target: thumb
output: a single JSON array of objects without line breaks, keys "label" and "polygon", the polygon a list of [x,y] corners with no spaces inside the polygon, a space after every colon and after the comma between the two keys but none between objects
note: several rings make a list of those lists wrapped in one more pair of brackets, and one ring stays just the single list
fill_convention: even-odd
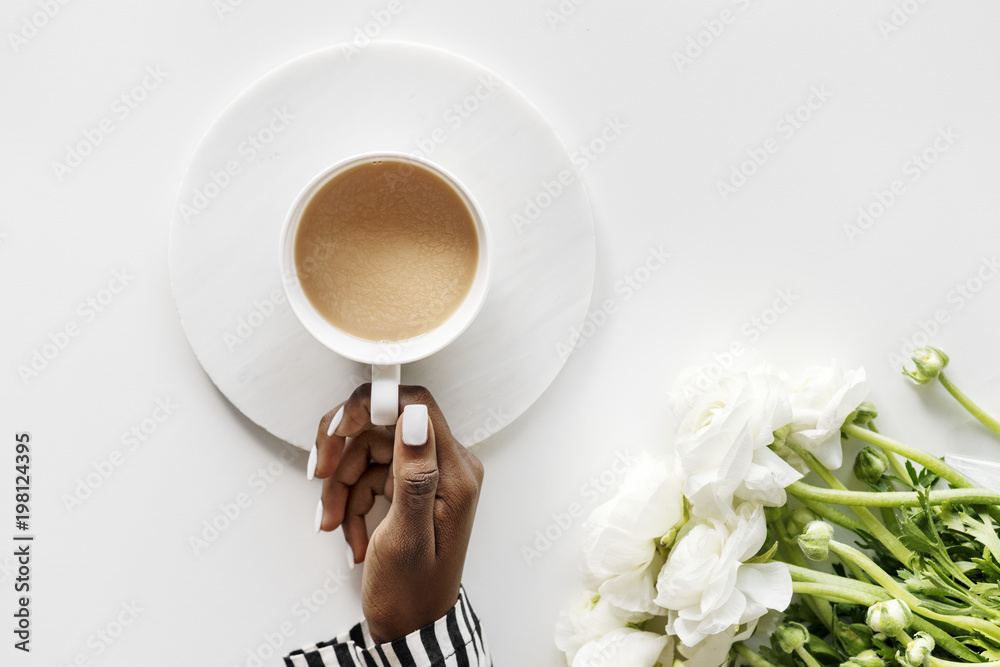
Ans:
[{"label": "thumb", "polygon": [[388,519],[394,521],[404,521],[409,530],[433,538],[434,505],[439,478],[434,431],[429,419],[426,405],[411,404],[405,407],[397,422],[395,433],[393,460],[393,497]]}]

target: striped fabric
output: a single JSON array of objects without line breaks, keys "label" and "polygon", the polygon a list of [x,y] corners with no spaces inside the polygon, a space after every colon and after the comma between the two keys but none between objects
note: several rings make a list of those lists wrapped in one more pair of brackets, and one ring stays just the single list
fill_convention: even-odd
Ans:
[{"label": "striped fabric", "polygon": [[463,585],[457,603],[444,617],[404,637],[385,644],[374,645],[365,621],[355,626],[348,632],[328,642],[323,642],[294,651],[283,657],[286,667],[491,667],[492,663],[486,642],[482,635],[480,623],[469,602]]}]

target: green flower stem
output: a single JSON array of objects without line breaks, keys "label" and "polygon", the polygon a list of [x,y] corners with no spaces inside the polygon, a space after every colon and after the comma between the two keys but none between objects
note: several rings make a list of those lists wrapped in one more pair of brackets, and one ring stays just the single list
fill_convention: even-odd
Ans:
[{"label": "green flower stem", "polygon": [[795,649],[795,652],[804,663],[809,667],[821,667],[820,663],[806,650],[804,646],[801,646]]},{"label": "green flower stem", "polygon": [[[898,538],[894,535],[865,507],[852,507],[852,509],[865,526],[868,532],[881,542],[899,562],[907,568],[914,554],[901,543]],[[809,452],[802,447],[790,441],[785,441],[788,448],[797,455],[834,490],[846,492],[846,488],[829,469],[820,462]],[[802,483],[796,481],[790,488]]]},{"label": "green flower stem", "polygon": [[[939,659],[929,655],[928,660],[931,667],[964,667],[968,662],[958,662]],[[1000,667],[1000,661],[982,662],[981,659],[974,661],[982,667]]]},{"label": "green flower stem", "polygon": [[[869,606],[879,601],[892,599],[892,595],[888,594],[882,587],[823,572],[788,564],[788,568],[793,580],[793,591],[798,583],[801,588],[807,583],[814,583],[823,588],[816,588],[814,594],[825,592],[852,595],[854,599],[841,601]],[[980,656],[969,649],[963,644],[954,638],[953,633],[920,616],[914,616],[910,626],[916,631],[923,631],[933,636],[938,646],[961,660],[977,663],[983,660]],[[802,592],[807,594],[809,589],[805,588]]]},{"label": "green flower stem", "polygon": [[1000,422],[982,409],[957,388],[942,371],[938,376],[938,380],[951,395],[972,415],[995,434],[1000,438]]},{"label": "green flower stem", "polygon": [[887,600],[892,598],[882,587],[862,581],[857,581],[846,577],[842,577],[832,574],[790,564],[786,564],[794,582],[814,583],[843,588],[849,588],[874,599],[868,606],[882,600]]},{"label": "green flower stem", "polygon": [[739,656],[743,658],[753,667],[777,667],[757,653],[753,651],[741,642],[733,644],[733,648]]},{"label": "green flower stem", "polygon": [[[909,474],[904,465],[895,454],[896,453],[881,447],[880,448],[887,457],[895,471],[897,476],[904,480],[909,479]],[[871,431],[877,434],[880,433],[873,420],[867,424],[867,428]]]},{"label": "green flower stem", "polygon": [[[793,561],[795,565],[800,568],[808,569],[808,563],[795,541],[789,536],[786,528],[782,521],[778,520],[772,524],[779,538],[780,543],[789,559]],[[828,601],[810,596],[805,598],[807,604],[830,632],[833,628],[833,609]]]},{"label": "green flower stem", "polygon": [[850,572],[853,577],[858,581],[863,582],[869,581],[868,577],[865,574],[859,567],[850,560],[841,558],[841,561]]},{"label": "green flower stem", "polygon": [[879,601],[876,597],[849,586],[840,586],[828,584],[798,581],[793,581],[793,593],[819,598],[829,602],[864,605],[869,607]]},{"label": "green flower stem", "polygon": [[960,615],[953,616],[940,614],[931,611],[922,606],[922,601],[910,592],[861,552],[847,545],[831,540],[829,544],[829,549],[841,557],[851,559],[865,571],[872,580],[879,584],[891,595],[906,602],[913,612],[929,619],[951,624],[976,631],[996,641],[1000,641],[1000,628],[987,620]]},{"label": "green flower stem", "polygon": [[910,626],[916,631],[923,631],[930,635],[934,638],[937,647],[947,651],[955,657],[960,659],[967,663],[979,663],[983,661],[982,657],[969,649],[951,634],[930,621],[919,616],[914,616]]},{"label": "green flower stem", "polygon": [[[823,503],[831,503],[849,506],[880,507],[920,507],[920,502],[916,492],[872,492],[850,491],[817,487],[799,482],[795,482],[786,489],[798,498]],[[1000,505],[1000,494],[981,488],[972,489],[950,489],[929,492],[929,501],[931,505],[941,505],[947,503],[974,505]]]},{"label": "green flower stem", "polygon": [[854,424],[844,424],[842,431],[849,435],[905,457],[936,474],[958,488],[972,488],[976,486],[959,472],[941,460],[921,450],[909,446],[897,441]]},{"label": "green flower stem", "polygon": [[811,511],[830,522],[857,533],[867,530],[865,526],[861,521],[842,512],[825,503],[818,502],[806,497],[802,497],[797,499]]},{"label": "green flower stem", "polygon": [[904,647],[912,641],[912,637],[904,630],[899,632],[895,635],[895,639]]}]

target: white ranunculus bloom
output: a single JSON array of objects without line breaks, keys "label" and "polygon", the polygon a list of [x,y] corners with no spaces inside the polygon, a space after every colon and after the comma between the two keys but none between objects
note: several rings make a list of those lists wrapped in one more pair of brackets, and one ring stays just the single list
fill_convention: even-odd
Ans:
[{"label": "white ranunculus bloom", "polygon": [[672,466],[663,461],[656,461],[643,452],[636,464],[626,474],[615,496],[595,509],[584,525],[583,568],[588,584],[610,603],[626,611],[656,614],[663,611],[652,602],[655,595],[655,575],[662,565],[662,558],[656,552],[656,542],[683,520],[684,511],[681,484]]},{"label": "white ranunculus bloom", "polygon": [[781,563],[749,564],[744,561],[754,556],[766,539],[766,524],[761,506],[745,504],[740,508],[736,519],[727,524],[717,519],[700,522],[689,522],[681,532],[657,578],[657,604],[669,611],[668,630],[674,634],[687,646],[696,646],[708,636],[726,631],[730,626],[752,622],[765,614],[768,609],[785,609],[792,597],[792,583],[787,567]]},{"label": "white ranunculus bloom", "polygon": [[[791,393],[792,420],[790,425],[788,438],[814,455],[822,464],[831,469],[841,468],[843,458],[840,430],[846,420],[866,398],[869,390],[864,367],[846,371],[834,361],[828,366],[807,368],[804,379]],[[804,471],[806,466],[796,457],[791,455],[790,461]]]},{"label": "white ranunculus bloom", "polygon": [[752,635],[756,626],[755,620],[744,628],[739,635],[736,634],[737,626],[731,626],[722,632],[708,636],[695,646],[688,646],[680,644],[675,647],[678,657],[682,659],[685,667],[719,667],[729,663],[729,654],[734,642],[745,640]]},{"label": "white ranunculus bloom", "polygon": [[677,436],[680,440],[695,438],[718,422],[730,420],[732,413],[737,412],[745,416],[755,445],[759,447],[771,444],[774,439],[773,432],[791,422],[792,412],[785,383],[781,378],[760,365],[752,369],[722,376],[706,388],[693,391],[689,385],[678,392],[683,395],[676,398],[675,412],[680,420]]},{"label": "white ranunculus bloom", "polygon": [[615,607],[594,591],[584,591],[572,605],[562,611],[556,626],[555,642],[557,647],[566,654],[568,663],[572,664],[577,653],[584,644],[598,640],[611,631],[624,628],[631,623],[639,623],[650,618],[649,614],[627,612]]},{"label": "white ranunculus bloom", "polygon": [[686,412],[682,415],[675,448],[679,468],[684,478],[684,493],[692,503],[692,512],[695,516],[728,520],[734,517],[733,504],[742,501],[752,501],[772,506],[780,506],[786,502],[785,488],[802,475],[767,447],[774,441],[774,431],[787,425],[792,415],[783,380],[761,369],[751,373],[743,372],[722,377],[713,385],[685,403]]},{"label": "white ranunculus bloom", "polygon": [[571,667],[654,667],[658,662],[669,666],[672,662],[672,638],[665,635],[628,628],[621,628],[608,633],[599,639],[587,643],[579,650],[571,663]]}]

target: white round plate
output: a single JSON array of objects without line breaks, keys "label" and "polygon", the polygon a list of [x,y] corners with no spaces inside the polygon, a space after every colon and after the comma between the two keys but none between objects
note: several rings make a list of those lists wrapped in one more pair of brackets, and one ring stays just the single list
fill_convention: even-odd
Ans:
[{"label": "white round plate", "polygon": [[282,222],[300,189],[325,168],[349,156],[374,151],[402,152],[429,158],[458,177],[481,206],[495,242],[495,266],[490,292],[477,319],[455,342],[433,356],[402,367],[402,382],[427,386],[441,406],[454,434],[467,446],[485,439],[521,415],[545,391],[562,367],[589,305],[594,278],[595,246],[592,215],[583,184],[560,140],[535,107],[510,85],[477,63],[438,49],[402,42],[374,42],[361,51],[339,45],[297,58],[261,78],[231,103],[202,139],[182,183],[170,229],[169,258],[172,287],[183,328],[200,363],[218,388],[243,414],[274,435],[305,450],[313,446],[320,417],[370,378],[369,368],[338,356],[311,337],[294,316],[282,293],[278,246]]}]

